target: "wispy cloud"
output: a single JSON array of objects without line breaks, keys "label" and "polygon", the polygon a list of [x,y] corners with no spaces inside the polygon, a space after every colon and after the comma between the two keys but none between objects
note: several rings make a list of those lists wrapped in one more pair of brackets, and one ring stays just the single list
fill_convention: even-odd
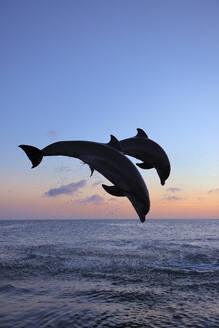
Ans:
[{"label": "wispy cloud", "polygon": [[82,200],[81,199],[81,203],[87,204],[88,203],[92,203],[96,205],[98,205],[102,203],[103,203],[104,199],[104,198],[96,194],[93,195]]},{"label": "wispy cloud", "polygon": [[172,196],[169,196],[165,197],[165,200],[174,201],[181,200],[184,198],[180,197]]},{"label": "wispy cloud", "polygon": [[94,187],[102,183],[103,182],[99,180],[95,182],[91,185]]},{"label": "wispy cloud", "polygon": [[85,186],[86,184],[86,180],[79,180],[81,181],[71,183],[67,185],[63,185],[57,188],[53,188],[44,193],[44,196],[51,197],[55,197],[59,195],[63,194],[67,195],[72,194],[79,190],[81,188]]},{"label": "wispy cloud", "polygon": [[219,193],[219,188],[215,188],[210,190],[209,189],[208,194],[214,194]]},{"label": "wispy cloud", "polygon": [[56,170],[58,172],[62,173],[66,173],[72,171],[72,169],[70,167],[66,166],[59,166],[61,167],[57,167]]},{"label": "wispy cloud", "polygon": [[170,187],[172,188],[168,188],[167,191],[173,193],[181,191],[181,189],[176,187]]},{"label": "wispy cloud", "polygon": [[119,200],[116,198],[109,198],[108,201],[118,202],[117,201]]},{"label": "wispy cloud", "polygon": [[53,130],[49,130],[47,134],[48,136],[52,137],[56,137],[58,135],[57,132],[58,131]]}]

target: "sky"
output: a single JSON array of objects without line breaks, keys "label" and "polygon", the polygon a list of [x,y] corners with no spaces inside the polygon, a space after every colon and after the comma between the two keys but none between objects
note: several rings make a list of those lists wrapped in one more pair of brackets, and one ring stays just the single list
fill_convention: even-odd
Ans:
[{"label": "sky", "polygon": [[112,197],[102,189],[101,183],[109,183],[96,171],[91,178],[89,168],[77,159],[64,157],[46,157],[38,167],[31,169],[31,164],[18,144],[28,144],[41,148],[60,140],[85,140],[108,143],[111,134],[120,139],[136,136],[136,128],[142,128],[150,138],[161,145],[168,155],[171,165],[171,174],[163,187],[155,170],[140,170],[150,193],[151,209],[146,218],[219,218],[219,36],[219,1],[189,0],[180,1],[170,0],[38,0],[0,0],[0,87],[1,91],[0,104],[1,111],[0,132],[1,161],[0,168],[0,219],[47,218],[137,218],[136,213],[127,198]]}]

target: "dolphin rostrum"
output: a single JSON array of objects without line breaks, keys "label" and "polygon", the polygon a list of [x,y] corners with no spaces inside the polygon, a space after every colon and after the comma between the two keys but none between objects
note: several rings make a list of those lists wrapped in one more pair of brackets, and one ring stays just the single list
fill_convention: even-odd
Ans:
[{"label": "dolphin rostrum", "polygon": [[157,143],[150,139],[149,139],[147,135],[142,129],[138,128],[137,131],[138,131],[136,136],[119,141],[123,152],[126,154],[136,158],[142,160],[142,163],[136,163],[136,165],[143,169],[148,169],[155,168],[160,178],[161,185],[165,185],[165,180],[169,177],[170,171],[170,163],[167,155],[163,149]]},{"label": "dolphin rostrum", "polygon": [[62,141],[53,143],[49,145],[41,150],[35,147],[27,145],[20,145],[19,147],[23,149],[32,163],[32,168],[38,166],[44,156],[59,156],[59,155],[77,158],[89,165],[92,174],[95,169],[107,179],[113,183],[113,186],[109,186],[102,184],[103,189],[110,194],[116,196],[127,196],[135,209],[142,223],[145,221],[145,215],[149,212],[150,206],[149,193],[142,177],[133,163],[122,153],[119,141],[111,134],[111,140],[107,144],[88,141]]}]

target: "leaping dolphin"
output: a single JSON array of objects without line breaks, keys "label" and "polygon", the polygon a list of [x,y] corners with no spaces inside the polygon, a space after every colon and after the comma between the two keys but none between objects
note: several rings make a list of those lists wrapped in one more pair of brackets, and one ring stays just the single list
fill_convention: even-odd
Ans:
[{"label": "leaping dolphin", "polygon": [[165,180],[169,177],[170,171],[170,163],[167,155],[163,149],[157,143],[152,140],[148,138],[147,134],[142,129],[138,128],[137,131],[137,136],[129,138],[119,141],[123,152],[126,154],[141,160],[144,162],[140,163],[136,163],[136,165],[143,169],[148,169],[155,168],[160,178],[161,185],[165,185]]},{"label": "leaping dolphin", "polygon": [[94,170],[96,170],[100,173],[107,179],[113,183],[113,186],[109,186],[102,184],[103,189],[110,194],[116,196],[127,196],[135,209],[142,223],[145,221],[145,215],[149,212],[150,206],[149,193],[142,177],[133,163],[122,153],[119,141],[111,134],[111,140],[107,144],[88,141],[62,141],[53,143],[49,145],[41,150],[35,147],[28,145],[20,145],[19,147],[23,149],[32,163],[32,168],[38,166],[44,156],[65,156],[77,158],[90,166],[92,176]]}]

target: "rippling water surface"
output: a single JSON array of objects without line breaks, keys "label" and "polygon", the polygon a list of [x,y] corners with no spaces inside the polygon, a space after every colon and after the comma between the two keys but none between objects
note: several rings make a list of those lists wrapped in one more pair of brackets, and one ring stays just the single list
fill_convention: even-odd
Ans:
[{"label": "rippling water surface", "polygon": [[0,221],[0,328],[7,328],[30,328],[108,327],[168,327],[215,328],[219,327],[219,220],[149,220],[142,224],[135,220],[24,220],[22,221]]}]

